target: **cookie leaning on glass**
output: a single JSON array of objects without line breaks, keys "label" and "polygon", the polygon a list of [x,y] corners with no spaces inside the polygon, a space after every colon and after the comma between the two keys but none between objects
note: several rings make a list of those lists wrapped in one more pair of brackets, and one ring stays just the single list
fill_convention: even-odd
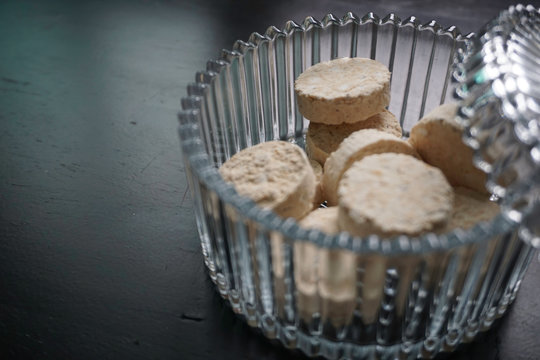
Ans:
[{"label": "cookie leaning on glass", "polygon": [[299,220],[312,210],[316,189],[316,178],[312,167],[304,152],[300,147],[285,141],[270,141],[244,149],[234,155],[220,167],[219,171],[226,182],[231,183],[239,194],[250,198],[260,206],[272,210],[282,217],[291,217]]},{"label": "cookie leaning on glass", "polygon": [[[309,322],[313,313],[320,313],[322,322],[330,321],[336,326],[344,325],[350,321],[356,305],[356,262],[355,254],[344,250],[320,248],[314,244],[307,242],[295,242],[294,247],[295,283],[297,292],[296,300],[298,309],[304,321]],[[337,207],[316,209],[300,221],[299,225],[309,229],[317,229],[328,234],[337,234],[339,230],[337,221],[338,213]]]},{"label": "cookie leaning on glass", "polygon": [[463,129],[455,119],[458,104],[451,103],[438,106],[425,116],[411,129],[409,141],[425,162],[441,169],[451,184],[455,186],[463,186],[483,193],[487,193],[485,186],[487,178],[485,173],[473,165],[473,150],[463,143],[462,138]]}]

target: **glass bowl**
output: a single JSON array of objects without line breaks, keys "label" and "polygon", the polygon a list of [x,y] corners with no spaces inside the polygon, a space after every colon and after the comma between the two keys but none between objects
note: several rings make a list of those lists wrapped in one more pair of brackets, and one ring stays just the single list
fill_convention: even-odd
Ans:
[{"label": "glass bowl", "polygon": [[479,30],[465,51],[459,51],[453,77],[459,84],[455,92],[461,106],[456,118],[465,128],[463,139],[475,152],[474,160],[477,166],[487,173],[488,180],[486,185],[492,194],[496,194],[505,214],[521,223],[520,235],[522,239],[540,249],[540,64],[538,57],[540,46],[540,9],[527,5],[516,4],[509,7]]},{"label": "glass bowl", "polygon": [[236,193],[233,187],[224,182],[216,169],[240,149],[270,140],[287,140],[303,148],[308,121],[301,116],[295,104],[294,80],[308,67],[319,62],[341,57],[368,57],[386,64],[392,73],[390,110],[400,119],[406,138],[411,127],[426,113],[441,103],[452,100],[452,70],[456,53],[467,46],[470,36],[462,36],[456,27],[444,29],[433,21],[423,25],[414,16],[403,20],[392,14],[382,18],[370,13],[361,18],[349,12],[341,19],[329,14],[321,22],[309,17],[301,24],[289,21],[282,30],[271,26],[264,35],[253,33],[247,42],[237,41],[231,51],[224,50],[219,58],[208,62],[206,71],[196,73],[196,82],[188,86],[188,96],[182,99],[179,132],[187,179],[193,196],[195,213],[205,263],[219,293],[230,303],[232,310],[270,339],[276,339],[288,348],[299,349],[309,356],[322,356],[329,359],[348,358],[366,359],[431,357],[440,352],[452,351],[460,344],[472,341],[477,334],[490,328],[495,319],[503,315],[514,298],[533,253],[532,247],[517,238],[518,222],[501,214],[491,222],[481,223],[467,231],[458,229],[445,235],[428,234],[418,237],[400,236],[391,240],[371,236],[365,238],[353,237],[346,233],[330,236],[316,230],[304,230],[292,219],[283,219]]}]

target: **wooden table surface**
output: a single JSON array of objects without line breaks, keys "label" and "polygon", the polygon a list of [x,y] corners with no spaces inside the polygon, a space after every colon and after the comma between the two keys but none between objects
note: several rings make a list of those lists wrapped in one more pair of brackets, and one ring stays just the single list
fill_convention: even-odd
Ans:
[{"label": "wooden table surface", "polygon": [[[404,18],[414,14],[423,22],[434,19],[444,26],[457,25],[465,33],[473,31],[511,3],[485,0],[421,1],[380,0],[376,1],[228,1],[106,0],[89,2],[20,0],[0,2],[0,359],[303,359],[300,355],[270,343],[238,320],[216,294],[204,268],[176,133],[179,99],[186,95],[186,86],[210,58],[216,58],[221,48],[230,48],[236,39],[247,39],[252,31],[264,32],[269,25],[282,26],[288,18],[299,22],[308,14],[320,19],[328,12],[340,16],[350,10],[360,16],[371,10],[382,16],[392,11]],[[497,327],[470,346],[452,355],[450,359],[540,359],[540,263],[532,262],[515,303]]]}]

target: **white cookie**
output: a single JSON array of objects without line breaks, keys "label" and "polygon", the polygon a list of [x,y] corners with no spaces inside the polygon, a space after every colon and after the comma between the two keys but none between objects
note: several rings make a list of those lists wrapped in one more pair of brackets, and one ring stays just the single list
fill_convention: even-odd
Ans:
[{"label": "white cookie", "polygon": [[[313,313],[320,312],[323,321],[329,320],[336,326],[344,325],[350,321],[356,304],[356,258],[354,253],[344,250],[320,248],[313,244],[305,242],[295,244],[295,279],[299,312],[308,322]],[[339,232],[337,216],[338,212],[337,207],[316,209],[300,221],[300,226],[317,229],[330,234],[335,234]]]},{"label": "white cookie", "polygon": [[352,123],[365,120],[376,114],[381,112],[389,105],[390,97],[390,72],[384,65],[374,60],[363,58],[341,58],[325,62],[319,63],[305,70],[295,81],[295,89],[298,107],[301,114],[312,122],[331,124]]},{"label": "white cookie", "polygon": [[415,150],[405,141],[393,135],[374,129],[364,129],[353,133],[348,137],[339,145],[338,149],[331,154],[324,165],[323,184],[324,193],[329,205],[337,205],[338,201],[337,191],[340,180],[345,171],[355,162],[369,155],[388,152],[397,153],[403,153],[408,155],[417,156]]},{"label": "white cookie", "polygon": [[445,225],[451,216],[453,207],[453,190],[440,170],[410,156],[401,154],[386,153],[368,156],[353,164],[343,175],[339,188],[339,214],[338,221],[341,230],[348,231],[351,235],[364,236],[375,234],[384,237],[389,237],[403,234],[411,236],[415,236],[430,231],[434,231]]},{"label": "white cookie", "polygon": [[323,322],[327,319],[336,327],[344,325],[350,322],[356,305],[356,255],[348,250],[326,249],[321,251],[319,264],[320,278],[318,288],[321,299],[322,310],[321,313]]},{"label": "white cookie", "polygon": [[480,192],[486,193],[485,185],[486,183],[486,174],[482,171],[474,166],[472,160],[473,156],[473,152],[462,140],[462,129],[455,119],[457,108],[457,104],[444,104],[436,108],[423,118],[411,129],[409,141],[417,151],[424,161],[441,169],[451,184],[455,186],[464,186]]},{"label": "white cookie", "polygon": [[[315,245],[308,242],[296,242],[294,245],[294,274],[297,293],[296,297],[298,310],[301,316],[306,322],[310,322],[313,314],[320,313],[321,303],[319,297],[318,283],[320,276],[320,256],[323,250]],[[313,211],[303,218],[299,223],[300,226],[307,228],[320,230],[329,234],[333,234],[338,232],[337,219],[337,208],[320,208]]]},{"label": "white cookie", "polygon": [[306,136],[306,152],[309,158],[313,159],[324,165],[329,155],[337,149],[341,142],[351,134],[356,131],[364,129],[375,129],[392,134],[398,137],[402,137],[402,130],[398,120],[391,112],[384,110],[384,111],[371,117],[367,120],[355,123],[346,123],[338,125],[332,125],[310,122]]},{"label": "white cookie", "polygon": [[286,141],[270,141],[247,148],[237,153],[221,166],[219,170],[225,181],[231,183],[239,194],[251,198],[262,207],[271,209],[283,218],[290,217],[300,219],[312,209],[315,193],[315,175],[307,157],[301,148]]},{"label": "white cookie", "polygon": [[454,190],[454,205],[451,219],[445,227],[439,233],[446,233],[458,228],[466,230],[471,228],[475,225],[480,222],[488,221],[494,218],[500,211],[498,204],[489,200],[489,195],[482,193],[463,187],[456,187]]},{"label": "white cookie", "polygon": [[339,233],[339,228],[337,224],[337,217],[338,211],[337,207],[329,207],[327,208],[319,208],[314,210],[304,217],[299,223],[300,226],[311,229],[317,229],[330,235]]}]

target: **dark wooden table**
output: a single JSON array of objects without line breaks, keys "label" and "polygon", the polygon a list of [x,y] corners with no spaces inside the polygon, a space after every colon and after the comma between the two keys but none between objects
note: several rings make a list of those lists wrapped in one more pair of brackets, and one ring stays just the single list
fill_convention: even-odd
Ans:
[{"label": "dark wooden table", "polygon": [[[187,84],[221,48],[230,48],[235,39],[247,39],[251,31],[263,32],[269,24],[281,26],[289,19],[300,21],[309,14],[320,19],[328,11],[340,16],[350,9],[360,16],[371,10],[383,16],[393,11],[403,18],[413,14],[425,23],[434,18],[444,26],[457,24],[463,32],[471,32],[510,4],[504,1],[477,0],[433,1],[305,1],[153,1],[35,1],[2,1],[0,9],[0,359],[276,359],[303,358],[270,343],[236,319],[215,292],[205,272],[196,232],[191,200],[186,185],[176,133],[176,114]],[[495,330],[489,332],[471,346],[453,355],[451,359],[540,359],[540,264],[535,261],[529,269],[517,300]]]}]

